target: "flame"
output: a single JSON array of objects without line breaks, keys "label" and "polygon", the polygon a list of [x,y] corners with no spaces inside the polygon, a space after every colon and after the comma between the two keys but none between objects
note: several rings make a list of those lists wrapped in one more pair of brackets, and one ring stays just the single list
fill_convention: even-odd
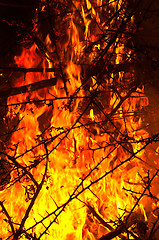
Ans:
[{"label": "flame", "polygon": [[[99,113],[93,104],[88,104],[89,94],[97,89],[98,81],[96,76],[92,77],[89,92],[83,89],[82,69],[79,63],[84,54],[86,40],[95,41],[101,29],[90,29],[94,17],[99,25],[101,21],[99,15],[98,8],[93,7],[90,1],[86,0],[85,5],[80,7],[80,1],[75,1],[75,5],[81,12],[85,27],[82,38],[72,15],[70,18],[69,27],[67,31],[68,39],[63,48],[66,53],[71,47],[71,53],[67,56],[66,65],[64,71],[67,77],[66,85],[69,93],[69,98],[64,90],[64,83],[59,76],[56,86],[14,96],[8,98],[9,109],[8,114],[10,121],[15,121],[18,117],[18,130],[12,133],[7,152],[7,156],[14,156],[18,164],[31,173],[39,185],[45,172],[46,164],[46,158],[48,158],[48,168],[42,188],[37,197],[26,220],[24,227],[28,234],[33,234],[37,237],[50,226],[41,239],[75,239],[79,240],[86,239],[97,239],[108,232],[107,228],[101,227],[93,215],[94,211],[114,228],[114,223],[118,217],[124,221],[125,211],[129,212],[136,201],[132,194],[128,194],[124,189],[131,189],[131,191],[142,191],[141,177],[138,173],[139,168],[144,173],[144,167],[141,158],[146,161],[144,151],[138,152],[142,148],[143,144],[140,140],[149,136],[146,130],[142,129],[142,118],[135,118],[135,111],[139,110],[148,105],[148,100],[144,95],[144,87],[139,88],[124,101],[113,117],[113,124],[107,122],[106,116],[121,103],[118,93],[111,92],[98,99],[104,109]],[[30,177],[23,174],[20,181],[16,181],[13,185],[0,192],[1,201],[12,218],[13,225],[17,230],[24,217],[37,188]],[[54,67],[49,58],[43,60],[37,53],[38,46],[34,44],[29,49],[23,49],[21,56],[15,56],[15,62],[18,67],[35,68],[41,64],[44,70],[43,73],[26,73],[25,80],[22,76],[14,82],[16,87],[56,76],[56,73],[47,73],[44,69]],[[0,234],[4,240],[12,234],[8,220],[4,221],[4,214],[0,213],[0,224],[4,226]],[[115,65],[123,62],[122,55],[125,46],[121,44],[116,49]],[[132,140],[132,144],[119,144],[121,134]],[[20,174],[16,168],[11,174],[11,182],[18,178]],[[89,55],[90,64],[97,55],[96,51],[92,51]],[[147,221],[144,205],[140,204],[136,209],[140,209]],[[124,89],[119,89],[121,98],[125,97],[128,92]],[[52,52],[49,34],[46,39],[46,44]],[[137,153],[132,161],[126,161],[133,153]],[[93,47],[99,50],[105,47],[98,44]],[[118,82],[122,81],[124,73],[120,72]],[[97,0],[97,6],[101,6],[103,1]],[[105,89],[109,81],[105,79]],[[25,232],[20,237],[24,240]],[[116,139],[116,146],[112,143]],[[119,7],[122,1],[118,1]],[[114,129],[118,126],[119,131]],[[19,104],[24,102],[27,104]]]}]

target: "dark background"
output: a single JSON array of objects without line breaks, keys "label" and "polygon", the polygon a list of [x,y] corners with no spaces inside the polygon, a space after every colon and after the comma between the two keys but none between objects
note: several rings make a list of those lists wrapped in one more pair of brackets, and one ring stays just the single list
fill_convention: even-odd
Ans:
[{"label": "dark background", "polygon": [[[31,30],[33,28],[33,24],[32,20],[35,13],[36,8],[38,4],[38,0],[3,0],[1,1],[0,2],[0,65],[2,66],[7,65],[11,62],[12,62],[15,55],[20,54],[22,42],[25,37],[26,33],[27,30]],[[23,27],[23,26],[25,26],[26,32]]]}]

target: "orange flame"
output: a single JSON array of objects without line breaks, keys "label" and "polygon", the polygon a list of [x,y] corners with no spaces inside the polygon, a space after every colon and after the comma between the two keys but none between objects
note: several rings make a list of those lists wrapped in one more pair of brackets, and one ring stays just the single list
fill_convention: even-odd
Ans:
[{"label": "orange flame", "polygon": [[[25,102],[25,106],[21,104],[14,105],[9,107],[8,116],[13,120],[19,118],[18,130],[13,132],[7,154],[13,156],[13,148],[16,152],[14,157],[19,164],[32,174],[39,185],[45,172],[46,162],[43,156],[48,157],[48,170],[41,190],[38,195],[26,221],[24,227],[28,234],[34,234],[37,238],[50,225],[47,232],[41,239],[97,239],[108,232],[108,229],[101,226],[91,211],[91,206],[97,214],[110,224],[111,228],[114,228],[113,222],[119,216],[123,221],[125,209],[129,212],[135,203],[134,194],[127,194],[123,189],[129,189],[131,183],[131,191],[142,191],[141,180],[137,170],[145,171],[140,159],[145,159],[143,150],[131,161],[126,161],[131,155],[142,148],[141,136],[147,138],[148,134],[142,127],[142,118],[136,119],[134,113],[137,109],[148,105],[148,100],[144,95],[144,88],[139,89],[123,102],[114,116],[113,124],[108,124],[106,117],[120,102],[119,96],[115,93],[109,93],[100,101],[104,108],[100,114],[94,104],[86,107],[88,94],[82,86],[81,69],[79,62],[80,57],[84,55],[85,44],[80,38],[78,28],[71,16],[68,32],[68,41],[64,47],[66,52],[71,47],[71,53],[67,60],[67,65],[64,70],[68,80],[66,84],[70,98],[66,94],[63,81],[59,78],[56,85],[50,88],[27,93],[8,98],[8,105]],[[0,192],[0,197],[12,219],[13,225],[17,230],[25,215],[32,198],[36,191],[36,187],[30,178],[23,175],[20,181],[16,181],[12,186]],[[89,0],[87,0],[85,8],[75,4],[81,11],[85,26],[84,37],[95,41],[96,33],[90,33],[93,17],[100,24],[99,14]],[[35,43],[30,49],[23,49],[22,55],[14,58],[18,67],[36,68],[42,60],[36,52],[37,47]],[[47,73],[44,68],[52,66],[52,62],[47,59],[42,62],[44,73],[27,73],[25,78],[16,79],[15,86],[19,86],[55,76],[55,73]],[[4,215],[0,213],[0,223],[3,228],[0,235],[4,240],[12,234],[8,221],[4,221]],[[125,142],[120,146],[120,136],[113,126],[118,126],[119,131],[123,134],[127,128],[127,137],[133,140],[129,146]],[[121,63],[124,46],[120,45],[116,51],[116,64]],[[93,92],[97,86],[97,79],[94,75],[89,91]],[[14,169],[11,175],[11,180],[18,179],[18,170]],[[146,214],[142,204],[136,207],[144,212],[146,219]],[[93,52],[89,56],[91,62],[97,53]],[[125,97],[127,93],[123,88],[121,97]],[[103,1],[97,0],[97,6],[101,6]],[[122,81],[122,73],[119,73],[119,81]],[[48,46],[50,41],[48,36],[46,41]],[[99,49],[104,46],[99,45],[94,48]],[[111,144],[114,138],[117,145]],[[90,10],[91,18],[86,15]],[[20,239],[25,239],[23,233]]]}]

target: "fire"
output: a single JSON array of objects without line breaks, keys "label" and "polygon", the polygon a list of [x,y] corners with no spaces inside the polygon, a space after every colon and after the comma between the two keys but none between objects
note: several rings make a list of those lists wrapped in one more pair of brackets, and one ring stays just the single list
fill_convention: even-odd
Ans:
[{"label": "fire", "polygon": [[[35,43],[29,49],[23,49],[21,56],[15,56],[15,62],[18,67],[27,68],[37,68],[41,65],[45,71],[41,73],[31,72],[17,78],[13,86],[17,87],[29,84],[57,76],[57,84],[51,87],[33,91],[13,96],[8,98],[8,118],[11,124],[18,122],[16,129],[12,133],[7,147],[6,153],[1,155],[11,164],[11,179],[9,185],[0,192],[1,206],[4,206],[10,217],[6,220],[4,208],[0,215],[0,223],[2,227],[0,235],[4,239],[34,239],[59,239],[76,240],[97,239],[110,232],[115,230],[116,226],[128,219],[128,225],[136,225],[136,220],[130,220],[129,214],[136,203],[136,197],[135,192],[142,193],[143,187],[141,175],[146,173],[147,168],[143,139],[147,139],[150,135],[142,127],[142,118],[136,114],[144,107],[148,105],[148,100],[144,93],[144,86],[140,86],[130,93],[128,85],[130,85],[128,81],[124,83],[124,72],[120,70],[116,86],[116,91],[113,91],[113,84],[115,73],[111,74],[110,78],[101,79],[99,74],[104,68],[90,75],[83,63],[91,65],[95,59],[100,59],[100,50],[107,47],[106,43],[102,40],[92,46],[92,51],[87,51],[88,41],[95,42],[102,37],[101,28],[106,32],[108,27],[100,17],[102,9],[102,1],[97,0],[94,4],[88,1],[73,1],[80,14],[85,27],[82,34],[80,28],[75,20],[75,12],[68,17],[67,41],[61,47],[62,55],[65,59],[65,65],[63,69],[66,79],[67,94],[62,77],[57,75],[56,71],[52,73],[46,72],[47,68],[57,67],[58,60],[49,60],[53,51],[51,37],[47,36],[46,43],[49,49],[45,59],[38,52],[38,47]],[[124,61],[123,56],[125,49],[124,43],[118,44],[119,38],[116,39],[115,59],[111,59],[111,64],[120,65]],[[147,222],[147,217],[142,200],[135,208],[135,219]],[[110,3],[110,12],[114,8],[120,8],[122,1],[118,1],[118,5]],[[105,226],[98,222],[100,218],[106,222]],[[114,50],[111,47],[108,52],[109,58]],[[113,237],[117,239],[125,234],[121,231],[120,235]],[[94,26],[95,19],[99,26]],[[19,234],[17,238],[12,236],[17,233]],[[10,228],[12,224],[15,232]]]}]

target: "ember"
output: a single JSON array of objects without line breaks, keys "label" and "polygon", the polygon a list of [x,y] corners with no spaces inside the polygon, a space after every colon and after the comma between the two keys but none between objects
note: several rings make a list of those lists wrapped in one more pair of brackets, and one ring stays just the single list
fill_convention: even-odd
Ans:
[{"label": "ember", "polygon": [[[80,240],[93,239],[107,240],[112,239],[157,239],[159,226],[158,197],[156,186],[158,179],[158,165],[155,151],[150,153],[149,145],[159,141],[159,133],[150,134],[147,128],[148,124],[143,117],[149,104],[149,100],[145,93],[145,87],[149,82],[140,78],[138,67],[139,58],[136,49],[128,46],[134,44],[133,37],[138,27],[137,20],[149,10],[142,10],[142,1],[106,1],[102,0],[58,1],[39,1],[34,18],[34,28],[31,30],[25,26],[19,26],[22,32],[26,30],[25,45],[20,55],[15,56],[14,61],[10,66],[1,68],[2,78],[7,76],[10,84],[3,88],[1,92],[1,107],[4,112],[1,120],[3,129],[0,139],[0,204],[1,208],[0,217],[1,230],[0,235],[1,239],[65,239],[69,240],[74,239]],[[150,162],[148,156],[152,156],[156,159]]]}]

